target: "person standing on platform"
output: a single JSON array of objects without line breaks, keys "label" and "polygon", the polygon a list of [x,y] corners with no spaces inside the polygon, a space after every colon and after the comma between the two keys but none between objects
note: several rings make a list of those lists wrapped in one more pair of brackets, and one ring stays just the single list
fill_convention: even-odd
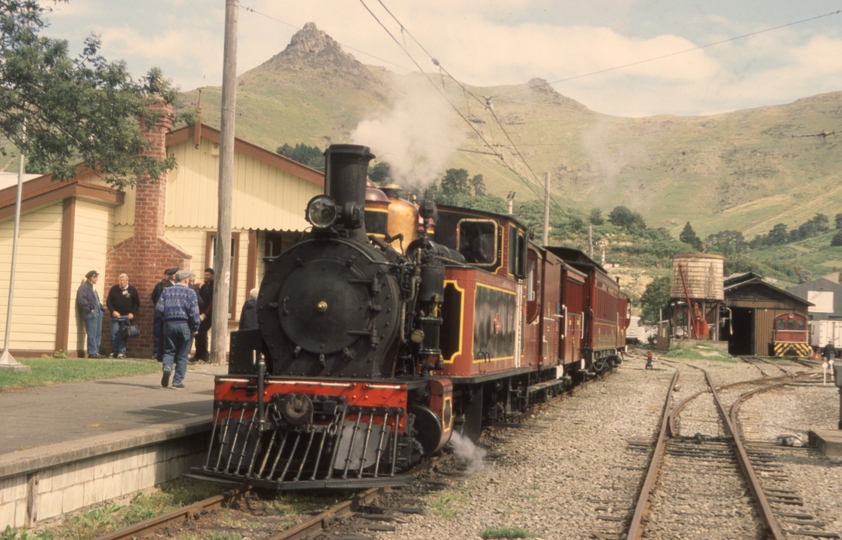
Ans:
[{"label": "person standing on platform", "polygon": [[[173,285],[175,276],[179,268],[175,267],[164,270],[165,276],[163,280],[156,284],[151,295],[151,299],[153,304],[153,309],[155,309],[158,301],[164,289]],[[156,310],[153,319],[153,358],[162,361],[163,350],[161,336],[163,326],[163,322],[158,317]]]},{"label": "person standing on platform", "polygon": [[256,302],[259,292],[259,288],[255,287],[250,291],[249,298],[244,304],[241,312],[238,330],[254,330],[259,328],[256,307]]},{"label": "person standing on platform", "polygon": [[213,295],[214,281],[214,272],[213,268],[206,268],[204,274],[204,281],[200,289],[200,295],[204,304],[204,308],[201,314],[201,322],[196,340],[196,352],[193,358],[194,361],[209,361],[208,334],[212,324]]},{"label": "person standing on platform", "polygon": [[97,291],[94,286],[98,280],[98,271],[92,270],[86,274],[86,281],[81,284],[77,292],[77,305],[80,317],[84,320],[87,338],[87,354],[88,358],[105,358],[99,352],[102,330],[102,314],[103,308]]},{"label": "person standing on platform", "polygon": [[199,316],[198,301],[195,293],[187,284],[190,275],[189,271],[182,270],[175,274],[175,285],[164,289],[156,305],[156,312],[164,323],[162,336],[163,362],[161,385],[166,388],[169,384],[170,376],[175,368],[172,380],[172,389],[183,389],[188,361],[188,356],[192,343],[193,336],[197,334],[200,321]]},{"label": "person standing on platform", "polygon": [[124,325],[130,324],[139,308],[139,297],[136,288],[129,284],[128,274],[122,273],[118,278],[118,284],[113,286],[108,293],[106,304],[111,317],[111,356],[115,358],[126,358],[127,337],[123,331]]}]

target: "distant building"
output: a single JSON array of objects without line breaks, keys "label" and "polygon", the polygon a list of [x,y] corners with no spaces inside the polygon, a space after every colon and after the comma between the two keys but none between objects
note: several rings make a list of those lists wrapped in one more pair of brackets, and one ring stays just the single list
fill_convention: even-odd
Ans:
[{"label": "distant building", "polygon": [[765,282],[761,276],[750,272],[732,276],[724,281],[725,308],[729,316],[723,320],[721,339],[729,341],[728,352],[733,355],[756,355],[763,356],[770,355],[774,322],[777,316],[789,313],[799,314],[806,317],[812,303],[798,296]]},{"label": "distant building", "polygon": [[789,288],[786,291],[815,304],[808,309],[809,320],[829,320],[842,319],[842,287],[838,283],[825,278],[820,278],[815,280]]}]

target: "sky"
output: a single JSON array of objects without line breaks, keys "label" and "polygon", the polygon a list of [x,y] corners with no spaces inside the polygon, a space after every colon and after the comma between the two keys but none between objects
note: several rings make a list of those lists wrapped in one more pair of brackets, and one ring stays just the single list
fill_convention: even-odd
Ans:
[{"label": "sky", "polygon": [[[630,118],[661,114],[704,115],[785,103],[822,93],[842,91],[842,0],[577,0],[287,0],[239,0],[237,74],[243,74],[285,49],[292,35],[307,22],[313,22],[363,63],[383,66],[398,74],[422,69],[436,74],[439,70],[432,58],[453,77],[471,86],[521,85],[536,77],[551,82],[556,91],[600,113]],[[43,0],[41,4],[52,9],[44,35],[67,40],[73,54],[81,52],[86,37],[95,34],[101,37],[103,55],[110,60],[124,60],[136,78],[157,66],[182,92],[205,86],[221,86],[226,0],[70,0],[66,4]]]}]

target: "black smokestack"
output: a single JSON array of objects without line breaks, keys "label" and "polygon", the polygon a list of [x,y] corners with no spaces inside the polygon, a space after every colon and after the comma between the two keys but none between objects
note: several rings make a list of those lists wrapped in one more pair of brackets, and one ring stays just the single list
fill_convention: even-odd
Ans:
[{"label": "black smokestack", "polygon": [[325,193],[335,201],[341,213],[340,223],[347,229],[355,232],[352,234],[362,241],[366,239],[364,215],[367,173],[369,162],[375,157],[367,146],[342,144],[330,146],[325,153],[326,166],[325,187]]}]

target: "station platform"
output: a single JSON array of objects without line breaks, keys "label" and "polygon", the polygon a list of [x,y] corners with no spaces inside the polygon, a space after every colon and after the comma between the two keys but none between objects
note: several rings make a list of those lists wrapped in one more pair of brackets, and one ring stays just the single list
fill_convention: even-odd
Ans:
[{"label": "station platform", "polygon": [[161,387],[161,373],[64,384],[13,391],[0,392],[0,408],[3,412],[3,427],[0,431],[0,457],[13,452],[74,440],[141,428],[204,416],[211,417],[214,376],[227,373],[227,366],[204,364],[191,364],[188,369],[183,390]]},{"label": "station platform", "polygon": [[190,364],[182,390],[161,387],[161,372],[149,374],[0,392],[0,406],[4,413],[0,426],[0,529],[30,527],[90,505],[126,496],[176,477],[204,463],[211,429],[214,377],[227,373],[227,365]]}]

